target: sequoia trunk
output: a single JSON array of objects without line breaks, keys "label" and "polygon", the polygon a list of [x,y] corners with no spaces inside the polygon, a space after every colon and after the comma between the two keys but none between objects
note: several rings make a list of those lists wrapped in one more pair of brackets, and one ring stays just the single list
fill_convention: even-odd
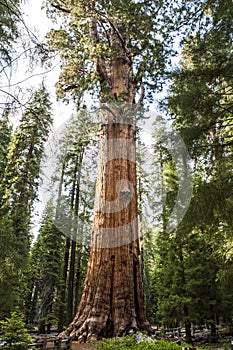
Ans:
[{"label": "sequoia trunk", "polygon": [[82,298],[77,314],[65,333],[83,341],[102,337],[118,336],[130,330],[144,329],[149,330],[149,324],[145,315],[143,297],[138,235],[137,210],[136,175],[135,144],[135,125],[121,121],[115,122],[109,118],[107,123],[102,125],[102,131],[100,143],[100,161],[96,192],[95,212],[91,242],[90,254],[84,290]]},{"label": "sequoia trunk", "polygon": [[[131,330],[143,329],[149,331],[151,330],[145,314],[141,272],[138,232],[138,221],[136,171],[135,118],[132,114],[133,105],[135,97],[135,86],[132,80],[132,63],[119,39],[120,34],[113,29],[111,37],[111,45],[115,53],[110,62],[100,57],[97,61],[97,70],[99,74],[102,92],[109,90],[109,99],[116,102],[102,107],[100,140],[99,145],[99,165],[96,189],[95,211],[91,239],[91,245],[84,290],[77,314],[63,335],[69,335],[82,341],[86,341],[103,337],[119,336]],[[92,31],[94,40],[96,40],[95,21],[93,21]],[[115,105],[121,101],[126,101],[122,104]],[[107,96],[102,96],[104,102]]]}]

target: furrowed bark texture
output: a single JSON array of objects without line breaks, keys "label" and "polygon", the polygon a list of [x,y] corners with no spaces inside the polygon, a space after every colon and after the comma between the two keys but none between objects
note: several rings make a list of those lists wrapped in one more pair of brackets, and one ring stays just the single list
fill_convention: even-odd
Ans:
[{"label": "furrowed bark texture", "polygon": [[[82,298],[76,315],[73,321],[62,335],[72,337],[84,342],[103,337],[120,336],[130,330],[144,329],[151,332],[150,326],[145,316],[139,249],[137,211],[136,173],[135,118],[129,116],[123,104],[117,107],[115,104],[104,106],[102,112],[102,120],[99,147],[99,167],[96,188],[95,210],[91,240],[91,245],[86,278]],[[125,101],[131,109],[135,99],[135,84],[132,78],[132,62],[126,51],[118,32],[112,31],[111,44],[116,53],[112,58],[110,63],[101,57],[97,60],[96,68],[100,77],[100,83],[102,92],[107,87],[112,100],[119,101]],[[92,26],[93,40],[99,40],[94,20]]]},{"label": "furrowed bark texture", "polygon": [[136,174],[135,145],[135,127],[131,124],[110,122],[102,125],[102,132],[100,144],[100,153],[101,157],[96,192],[96,203],[90,254],[83,296],[77,313],[73,321],[69,326],[64,335],[69,335],[82,341],[90,340],[102,337],[119,336],[131,329],[142,329],[149,330],[150,327],[145,315],[140,262],[139,257],[139,249],[137,215]]}]

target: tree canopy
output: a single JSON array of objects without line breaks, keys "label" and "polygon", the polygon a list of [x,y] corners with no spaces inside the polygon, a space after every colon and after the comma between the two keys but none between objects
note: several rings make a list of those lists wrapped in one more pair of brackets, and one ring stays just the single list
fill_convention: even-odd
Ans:
[{"label": "tree canopy", "polygon": [[0,20],[1,24],[0,33],[1,40],[0,41],[0,56],[3,61],[9,61],[10,59],[12,49],[14,40],[18,37],[19,33],[17,24],[21,20],[20,5],[21,1],[19,0],[13,1],[9,0],[5,0],[0,3]]}]

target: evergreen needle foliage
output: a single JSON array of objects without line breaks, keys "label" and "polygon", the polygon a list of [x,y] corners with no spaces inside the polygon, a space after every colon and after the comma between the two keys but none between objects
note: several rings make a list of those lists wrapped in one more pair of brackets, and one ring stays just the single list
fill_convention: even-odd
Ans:
[{"label": "evergreen needle foliage", "polygon": [[28,333],[23,320],[23,314],[18,310],[20,309],[16,308],[15,311],[11,312],[11,313],[10,317],[5,319],[5,320],[0,321],[1,331],[1,338],[6,342],[6,346],[2,347],[2,349],[9,349],[20,350],[27,349],[27,344],[31,342],[33,340],[32,339]]}]

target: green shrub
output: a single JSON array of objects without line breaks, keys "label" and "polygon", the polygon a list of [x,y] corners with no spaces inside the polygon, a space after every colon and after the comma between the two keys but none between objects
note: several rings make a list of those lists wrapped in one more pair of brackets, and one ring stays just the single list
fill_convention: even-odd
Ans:
[{"label": "green shrub", "polygon": [[100,343],[96,345],[98,350],[125,350],[129,349],[134,350],[181,350],[183,346],[180,346],[174,343],[168,342],[161,340],[155,343],[144,341],[137,343],[135,339],[135,336],[125,336],[125,337],[113,339],[105,339]]},{"label": "green shrub", "polygon": [[[111,339],[103,339],[103,341],[96,344],[96,346],[97,350],[129,350],[127,349],[134,350],[182,350],[182,347],[189,347],[189,345],[183,343],[182,345],[178,345],[178,344],[163,340],[160,340],[156,342],[151,342],[143,341],[139,343],[136,342],[136,338],[135,335],[131,336],[125,336],[121,338]],[[197,350],[203,350],[205,349],[203,348],[196,347]],[[206,350],[210,348],[208,347],[204,348],[206,349]]]},{"label": "green shrub", "polygon": [[16,309],[16,310],[12,312],[10,317],[2,321],[0,321],[1,333],[1,339],[5,341],[6,342],[6,346],[2,347],[2,349],[6,349],[23,350],[27,348],[28,347],[26,347],[28,343],[32,342],[32,339],[27,332],[27,329],[25,328],[25,324],[23,320],[23,314],[18,310],[20,309]]}]

